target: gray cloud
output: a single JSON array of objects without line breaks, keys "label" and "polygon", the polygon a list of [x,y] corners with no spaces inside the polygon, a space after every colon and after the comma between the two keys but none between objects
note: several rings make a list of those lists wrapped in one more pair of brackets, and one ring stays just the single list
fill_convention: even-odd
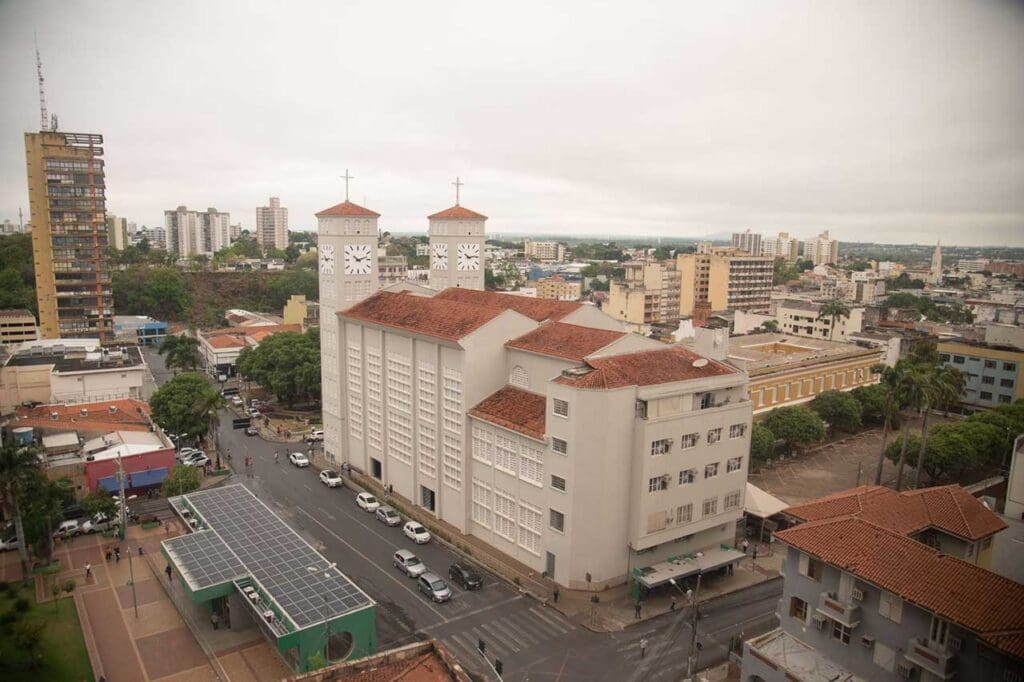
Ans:
[{"label": "gray cloud", "polygon": [[425,230],[425,216],[452,203],[451,178],[465,179],[464,203],[491,216],[490,230],[575,234],[625,232],[695,237],[746,227],[808,234],[829,228],[842,239],[1019,245],[1024,243],[1024,40],[1024,11],[1019,3],[556,3],[396,3],[0,2],[0,65],[6,96],[0,115],[0,217],[16,217],[19,205],[27,210],[22,132],[39,127],[31,28],[38,30],[51,106],[67,130],[102,132],[106,138],[109,210],[144,224],[160,223],[164,208],[216,206],[251,227],[255,208],[273,193],[290,208],[293,228],[314,227],[313,213],[340,200],[343,168],[354,170],[352,198],[380,211],[389,230]]}]

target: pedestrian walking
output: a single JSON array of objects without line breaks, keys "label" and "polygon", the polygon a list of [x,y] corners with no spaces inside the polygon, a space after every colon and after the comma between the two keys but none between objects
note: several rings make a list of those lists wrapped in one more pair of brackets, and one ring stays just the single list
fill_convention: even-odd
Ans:
[{"label": "pedestrian walking", "polygon": [[121,554],[119,546],[114,547],[115,562],[119,562],[121,557]]},{"label": "pedestrian walking", "polygon": [[641,611],[642,607],[639,598],[635,603],[634,608],[635,606],[635,619],[639,620],[641,617]]},{"label": "pedestrian walking", "polygon": [[92,568],[90,563],[87,562],[85,565],[85,576],[87,580],[91,577],[91,572]]},{"label": "pedestrian walking", "polygon": [[648,640],[642,637],[639,644],[641,653],[641,658],[645,658],[646,651],[648,644]]},{"label": "pedestrian walking", "polygon": [[276,465],[279,461],[279,452],[275,451],[274,460]]},{"label": "pedestrian walking", "polygon": [[140,544],[138,547],[138,554],[140,557],[143,556],[143,546]]},{"label": "pedestrian walking", "polygon": [[108,547],[106,550],[105,554],[105,558],[108,563],[112,558],[112,550]]},{"label": "pedestrian walking", "polygon": [[559,588],[556,586],[553,590],[552,597],[553,595],[553,601],[556,605],[558,603],[560,594]]},{"label": "pedestrian walking", "polygon": [[741,544],[742,549],[745,555],[748,553],[749,545],[749,541],[745,538],[744,538]]},{"label": "pedestrian walking", "polygon": [[675,611],[676,609],[676,598],[674,594],[671,598],[670,605],[670,611]]},{"label": "pedestrian walking", "polygon": [[168,563],[165,567],[165,572],[170,583],[172,580],[172,568],[170,564]]}]

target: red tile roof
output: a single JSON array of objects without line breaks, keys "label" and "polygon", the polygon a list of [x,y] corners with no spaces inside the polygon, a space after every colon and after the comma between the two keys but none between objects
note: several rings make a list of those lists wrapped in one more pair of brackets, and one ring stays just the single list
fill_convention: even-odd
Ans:
[{"label": "red tile roof", "polygon": [[346,200],[346,201],[316,213],[316,217],[328,217],[332,216],[353,217],[380,217],[380,214]]},{"label": "red tile roof", "polygon": [[[706,358],[681,347],[674,346],[669,348],[591,359],[585,362],[589,372],[578,376],[562,375],[554,380],[558,383],[584,389],[614,389],[629,386],[645,386],[734,374],[738,371],[727,365]],[[693,364],[704,359],[700,367]]]},{"label": "red tile roof", "polygon": [[856,517],[846,517],[810,522],[776,533],[778,540],[853,574],[918,606],[971,630],[994,647],[1018,657],[1024,657],[1024,585],[954,557],[943,554],[924,544]]},{"label": "red tile roof", "polygon": [[[62,404],[43,405],[32,408],[17,406],[15,413],[15,421],[11,424],[12,428],[26,426],[47,429],[59,429],[89,431],[148,431],[150,427],[149,419],[150,407],[146,402],[132,399],[115,400],[66,405]],[[55,413],[59,416],[55,420],[51,415]],[[111,407],[117,408],[114,412],[109,411]],[[81,414],[81,410],[86,410],[86,415]]]},{"label": "red tile roof", "polygon": [[[211,345],[218,348],[238,347],[246,345],[245,340],[241,337],[247,337],[258,343],[267,337],[276,333],[289,332],[302,333],[302,324],[279,324],[277,325],[268,325],[241,327],[229,327],[221,328],[201,333]],[[235,338],[237,342],[218,341],[223,337]]]},{"label": "red tile roof", "polygon": [[975,541],[1003,530],[1007,526],[998,516],[986,508],[979,500],[957,485],[942,486],[899,493],[883,486],[866,485],[788,508],[784,513],[805,521],[812,521],[851,515],[904,535],[910,535],[932,527],[964,539]]},{"label": "red tile roof", "polygon": [[235,347],[239,348],[247,345],[244,340],[234,335],[225,334],[223,335],[217,335],[207,340],[210,346],[221,349]]},{"label": "red tile roof", "polygon": [[348,318],[369,322],[447,340],[456,341],[466,336],[504,312],[501,308],[468,304],[435,296],[431,297],[421,297],[402,292],[395,293],[381,291],[348,309],[337,313],[339,317]]},{"label": "red tile roof", "polygon": [[457,220],[461,219],[470,220],[486,220],[487,216],[468,209],[459,205],[455,205],[447,209],[428,216],[428,220],[439,219],[453,219]]},{"label": "red tile roof", "polygon": [[545,432],[546,398],[541,395],[510,386],[506,386],[482,401],[469,411],[470,415],[537,439],[543,439]]},{"label": "red tile roof", "polygon": [[509,347],[572,360],[581,361],[587,356],[627,335],[623,332],[599,329],[557,322],[549,322],[530,332],[505,344]]},{"label": "red tile roof", "polygon": [[581,304],[572,302],[533,298],[455,287],[451,287],[435,295],[435,299],[455,301],[482,306],[487,306],[514,310],[538,322],[550,319],[557,321],[580,308]]}]

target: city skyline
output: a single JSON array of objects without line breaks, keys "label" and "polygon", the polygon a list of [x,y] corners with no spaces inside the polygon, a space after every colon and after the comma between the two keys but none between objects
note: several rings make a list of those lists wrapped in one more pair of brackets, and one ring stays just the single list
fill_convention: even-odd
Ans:
[{"label": "city skyline", "polygon": [[[49,2],[0,7],[0,45],[9,97],[0,118],[0,220],[27,208],[21,136],[40,124],[32,29],[37,31],[50,111],[59,115],[62,131],[98,131],[106,138],[110,211],[145,225],[159,225],[167,204],[216,205],[253,230],[257,206],[276,195],[289,207],[293,229],[314,228],[314,213],[342,199],[345,167],[352,170],[351,199],[382,213],[381,226],[394,232],[426,231],[426,216],[454,203],[453,178],[463,177],[463,204],[492,216],[492,232],[576,235],[622,233],[696,239],[739,231],[812,235],[828,228],[841,241],[1024,245],[1024,200],[1019,195],[1024,166],[1024,143],[1017,123],[1024,112],[1024,89],[1008,64],[1020,62],[1021,6],[947,4],[924,14],[911,7],[818,7],[734,5],[722,9],[646,6],[621,17],[609,8],[586,8],[584,31],[575,30],[583,9],[526,7],[505,16],[467,3],[405,8],[408,21],[395,25],[383,8],[359,3],[292,14],[241,11],[220,3],[198,12],[169,5],[87,4],[76,22],[64,22]],[[154,39],[146,26],[188,36],[197,49]],[[301,37],[268,55],[259,48],[272,33]],[[123,39],[97,45],[83,37],[117,30]],[[224,25],[240,38],[221,42]]]}]

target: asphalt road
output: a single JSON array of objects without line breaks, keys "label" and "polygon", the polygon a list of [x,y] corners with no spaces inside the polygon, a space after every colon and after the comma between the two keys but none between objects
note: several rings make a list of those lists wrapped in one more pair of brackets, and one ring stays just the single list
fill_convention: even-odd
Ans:
[{"label": "asphalt road", "polygon": [[[223,418],[220,437],[222,449],[230,448],[234,480],[244,484],[315,544],[320,542],[322,552],[376,601],[378,648],[382,649],[432,637],[440,639],[463,664],[483,680],[494,677],[475,649],[478,639],[485,640],[489,659],[499,658],[503,663],[505,680],[676,680],[684,678],[690,637],[690,613],[685,609],[646,621],[627,630],[611,634],[592,633],[484,571],[484,588],[468,592],[452,584],[453,598],[442,605],[431,602],[418,592],[414,582],[392,566],[393,551],[405,547],[418,555],[431,570],[446,578],[449,565],[459,557],[436,542],[418,546],[405,538],[399,527],[388,528],[355,504],[355,492],[348,488],[328,488],[319,482],[315,469],[293,467],[284,457],[284,447],[231,429],[231,418]],[[726,660],[729,637],[742,631],[748,636],[775,626],[774,612],[782,589],[780,579],[703,606],[697,640],[702,644],[698,669]],[[169,376],[156,354],[147,353],[156,382],[163,383]],[[251,476],[246,473],[243,461],[247,455],[255,458]],[[641,658],[639,639],[648,639],[647,654]],[[275,449],[281,452],[279,463],[274,462]]]}]

